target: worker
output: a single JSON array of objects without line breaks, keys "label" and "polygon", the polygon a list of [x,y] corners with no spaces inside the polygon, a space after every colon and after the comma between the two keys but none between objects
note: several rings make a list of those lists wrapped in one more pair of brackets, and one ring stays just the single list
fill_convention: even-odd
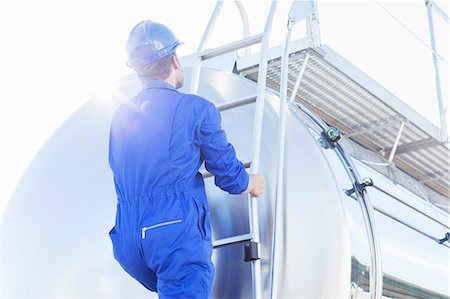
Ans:
[{"label": "worker", "polygon": [[113,114],[110,133],[109,161],[113,174],[118,201],[115,226],[110,232],[114,256],[126,272],[148,289],[158,293],[159,298],[211,298],[215,270],[211,261],[212,247],[209,209],[202,174],[197,172],[204,160],[207,170],[214,175],[216,185],[231,194],[250,194],[257,198],[264,191],[264,179],[262,175],[248,175],[242,163],[238,160],[233,146],[228,142],[226,134],[221,127],[221,115],[213,103],[199,96],[176,91],[183,86],[184,76],[175,50],[181,44],[169,28],[162,24],[147,20],[138,23],[132,30],[127,41],[128,65],[134,69],[143,84],[143,88],[136,96],[120,105]]}]

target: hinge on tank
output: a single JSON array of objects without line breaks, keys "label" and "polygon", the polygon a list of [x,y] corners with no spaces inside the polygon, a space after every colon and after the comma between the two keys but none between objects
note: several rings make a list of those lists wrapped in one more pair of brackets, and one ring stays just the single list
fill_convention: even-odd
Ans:
[{"label": "hinge on tank", "polygon": [[[362,183],[358,183],[358,182],[355,183],[356,189],[361,195],[363,191],[366,187],[375,185],[374,184],[373,181],[371,178],[364,177],[366,178],[363,178]],[[353,189],[345,190],[345,194],[348,196],[352,195],[355,191],[355,187],[351,188]]]},{"label": "hinge on tank", "polygon": [[249,241],[249,242],[244,244],[244,261],[247,262],[248,262],[260,259],[259,252],[259,247],[257,242]]},{"label": "hinge on tank", "polygon": [[332,127],[324,131],[322,131],[320,135],[322,136],[318,139],[318,141],[321,146],[322,147],[326,149],[330,149],[328,148],[334,149],[336,145],[335,144],[341,137],[342,135],[340,130],[336,128]]},{"label": "hinge on tank", "polygon": [[446,242],[446,241],[450,241],[450,233],[448,232],[446,232],[445,237],[443,239],[439,239],[438,242],[440,244],[442,244]]}]

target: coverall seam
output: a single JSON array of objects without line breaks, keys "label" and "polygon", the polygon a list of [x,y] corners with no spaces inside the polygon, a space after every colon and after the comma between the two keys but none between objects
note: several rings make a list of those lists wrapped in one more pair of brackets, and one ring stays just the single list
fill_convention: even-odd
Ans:
[{"label": "coverall seam", "polygon": [[[174,124],[175,118],[175,116],[178,112],[181,100],[182,99],[176,99],[177,102],[175,107],[174,112],[170,125],[170,134],[168,140],[168,155],[167,164],[163,173],[165,174],[161,177],[166,177],[169,175],[167,175],[169,171],[172,161],[172,155],[170,146],[173,138],[173,131],[172,129]],[[177,90],[173,91],[178,94],[179,94]]]},{"label": "coverall seam", "polygon": [[197,132],[200,137],[200,145],[201,147],[204,143],[203,142],[203,134],[201,133],[201,129],[206,117],[205,116],[210,108],[213,106],[215,107],[214,104],[208,101],[208,107],[203,112],[201,116],[201,121],[199,126],[198,127]]},{"label": "coverall seam", "polygon": [[[205,230],[205,238],[203,238],[203,234],[199,229],[199,236],[202,243],[201,248],[202,256],[206,258],[206,252],[204,247],[205,245],[207,235],[207,231],[205,227],[202,228]],[[206,208],[205,210],[203,206],[206,204],[200,199],[199,201],[193,194],[192,196],[192,200],[195,200],[194,204],[200,209],[201,208],[205,214],[204,216],[206,219]],[[207,296],[208,296],[208,288],[203,281],[201,283]],[[202,219],[199,217],[197,217],[198,225],[198,227],[204,225]],[[200,216],[202,215],[197,215]],[[209,255],[208,258],[209,260]]]}]

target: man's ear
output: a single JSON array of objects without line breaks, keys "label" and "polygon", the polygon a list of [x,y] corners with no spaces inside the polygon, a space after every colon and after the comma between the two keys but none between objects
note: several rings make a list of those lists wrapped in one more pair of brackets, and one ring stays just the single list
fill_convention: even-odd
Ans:
[{"label": "man's ear", "polygon": [[175,70],[176,70],[181,68],[181,66],[176,55],[173,55],[172,58],[172,65]]}]

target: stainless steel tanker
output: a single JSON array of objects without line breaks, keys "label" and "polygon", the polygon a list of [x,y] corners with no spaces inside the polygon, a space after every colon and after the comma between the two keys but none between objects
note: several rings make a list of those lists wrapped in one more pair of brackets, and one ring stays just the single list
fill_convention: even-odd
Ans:
[{"label": "stainless steel tanker", "polygon": [[[114,222],[115,197],[111,174],[107,162],[108,128],[111,108],[93,99],[73,115],[57,130],[33,160],[19,184],[3,217],[2,230],[2,275],[3,297],[123,297],[150,296],[135,281],[124,273],[113,259],[111,246],[107,233]],[[351,188],[352,182],[334,151],[324,150],[317,141],[318,133],[298,107],[291,106],[287,114],[285,160],[285,204],[283,211],[283,233],[282,252],[278,273],[279,284],[277,298],[363,298],[369,292],[370,250],[363,217],[357,200],[346,195],[342,190]],[[384,278],[383,295],[389,298],[448,298],[448,261],[449,247],[439,243],[420,232],[439,237],[448,229],[448,213],[432,207],[424,199],[397,185],[381,174],[355,160],[355,165],[360,173],[373,179],[378,188],[366,188],[376,208],[375,219],[382,255]],[[215,245],[213,260],[216,268],[214,298],[252,298],[252,274],[250,263],[244,261],[244,236],[250,233],[248,203],[246,196],[231,196],[214,186],[213,178],[205,174]],[[271,280],[269,268],[270,264],[275,191],[277,120],[279,97],[268,90],[264,110],[261,171],[266,177],[267,188],[264,196],[258,199],[261,237],[261,252],[263,297],[267,297]],[[236,74],[209,69],[203,71],[199,93],[220,105],[231,99],[246,97],[255,93],[255,83]],[[222,111],[223,126],[241,161],[249,163],[255,102]],[[131,96],[140,88],[136,77],[128,77],[121,82],[120,98]],[[233,238],[228,245],[218,244],[219,239]]]}]

